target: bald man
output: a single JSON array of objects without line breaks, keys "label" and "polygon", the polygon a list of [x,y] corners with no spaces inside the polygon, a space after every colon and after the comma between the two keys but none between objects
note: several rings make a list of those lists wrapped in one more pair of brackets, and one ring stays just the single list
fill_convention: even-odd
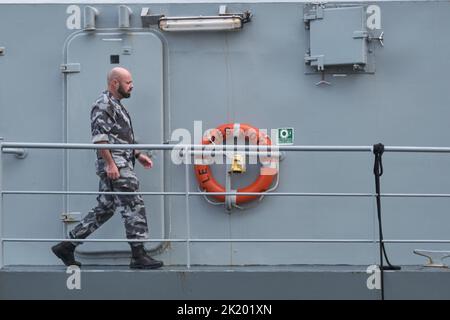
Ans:
[{"label": "bald man", "polygon": [[[133,80],[130,72],[126,68],[116,67],[109,71],[107,77],[108,89],[101,94],[92,107],[91,114],[91,121],[92,143],[135,144],[135,139],[130,115],[121,102],[122,99],[130,97],[133,87]],[[116,209],[121,212],[125,225],[127,239],[143,239],[148,238],[148,229],[145,208],[142,197],[136,194],[128,195],[102,195],[97,197],[97,205],[86,216],[69,234],[71,239],[84,239],[92,233],[113,216]],[[147,169],[152,168],[152,160],[145,154],[133,149],[97,149],[96,172],[100,179],[99,191],[106,192],[138,192],[139,182],[134,170],[135,158]],[[130,268],[143,269],[151,269],[160,268],[164,263],[153,259],[146,253],[142,242],[130,242],[132,254]],[[67,265],[81,265],[74,257],[75,248],[81,242],[62,242],[52,247],[52,252]]]}]

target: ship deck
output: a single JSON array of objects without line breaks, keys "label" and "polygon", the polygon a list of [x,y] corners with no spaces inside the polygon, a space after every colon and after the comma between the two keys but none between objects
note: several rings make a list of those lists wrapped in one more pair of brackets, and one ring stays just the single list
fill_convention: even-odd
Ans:
[{"label": "ship deck", "polygon": [[[369,290],[366,283],[371,275],[366,272],[367,266],[340,265],[252,266],[193,266],[189,269],[184,266],[166,266],[158,270],[133,271],[126,266],[99,266],[91,265],[82,267],[80,277],[80,289],[68,289],[66,283],[71,274],[67,273],[65,266],[7,266],[0,270],[0,299],[151,299],[192,300],[196,299],[219,300],[338,299],[354,299],[375,300],[380,299],[380,290],[375,289]],[[420,266],[403,266],[401,271],[384,271],[385,299],[450,299],[450,270],[445,268],[432,268]]]}]

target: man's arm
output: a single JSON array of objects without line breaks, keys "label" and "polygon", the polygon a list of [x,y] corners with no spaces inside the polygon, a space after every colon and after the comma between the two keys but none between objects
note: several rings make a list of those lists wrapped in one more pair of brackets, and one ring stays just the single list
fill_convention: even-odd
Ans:
[{"label": "man's arm", "polygon": [[[138,160],[144,168],[148,169],[152,168],[153,164],[152,160],[150,155],[145,152],[141,152],[140,150],[134,148],[133,153],[134,158]],[[135,139],[134,143],[137,143]]]},{"label": "man's arm", "polygon": [[[112,179],[113,180],[120,178],[120,174],[116,164],[113,159],[111,153],[109,149],[99,149],[99,153],[106,163],[106,171],[108,178]],[[109,142],[104,141],[100,141],[99,144],[106,144]]]},{"label": "man's arm", "polygon": [[152,160],[151,159],[147,153],[142,152],[136,149],[134,149],[134,156],[141,164],[144,168],[148,169],[152,168],[153,164]]},{"label": "man's arm", "polygon": [[134,155],[137,160],[144,166],[144,168],[148,169],[152,168],[153,164],[153,163],[150,157],[145,153],[139,151],[135,149],[134,151]]},{"label": "man's arm", "polygon": [[[109,134],[111,130],[111,126],[113,122],[110,115],[107,111],[109,105],[99,104],[94,106],[91,112],[91,122],[92,142],[95,144],[107,144],[109,140]],[[113,179],[118,179],[120,176],[120,174],[116,164],[113,159],[110,149],[99,149],[98,151],[100,155],[106,163],[106,171],[108,178]]]}]

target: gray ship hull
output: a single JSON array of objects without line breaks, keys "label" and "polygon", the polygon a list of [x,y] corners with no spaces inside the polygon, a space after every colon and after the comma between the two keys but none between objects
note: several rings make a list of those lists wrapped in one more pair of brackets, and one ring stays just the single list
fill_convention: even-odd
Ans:
[{"label": "gray ship hull", "polygon": [[[383,157],[384,172],[381,180],[383,231],[388,260],[403,267],[400,271],[384,271],[383,291],[386,299],[450,299],[449,269],[422,267],[428,261],[413,250],[438,251],[440,257],[450,248],[450,168],[449,145],[450,93],[447,76],[450,72],[450,40],[445,34],[450,28],[450,3],[446,1],[371,1],[315,3],[299,1],[227,1],[221,4],[208,1],[89,2],[21,3],[9,1],[0,5],[0,138],[2,152],[0,164],[0,299],[100,299],[381,299],[380,274],[373,267],[380,264],[377,211],[373,169],[373,145],[382,142],[387,147]],[[139,144],[151,151],[155,165],[150,172],[137,167],[151,228],[147,249],[166,264],[162,270],[137,272],[128,269],[130,254],[119,215],[111,219],[77,250],[77,258],[84,264],[81,273],[69,272],[49,250],[94,206],[97,184],[89,126],[90,105],[105,87],[105,72],[118,64],[132,70],[135,86],[132,97],[125,102],[133,118]],[[246,173],[238,174],[227,164],[211,165],[212,173],[227,193],[223,204],[201,192],[194,164],[183,164],[175,145],[199,145],[206,130],[229,123],[236,132],[243,123],[264,130],[282,150],[275,179],[264,197],[241,205],[233,192],[252,184],[259,175],[262,164],[246,163]],[[200,28],[211,28],[211,17],[217,20],[213,31]],[[175,29],[166,30],[160,19]]]}]

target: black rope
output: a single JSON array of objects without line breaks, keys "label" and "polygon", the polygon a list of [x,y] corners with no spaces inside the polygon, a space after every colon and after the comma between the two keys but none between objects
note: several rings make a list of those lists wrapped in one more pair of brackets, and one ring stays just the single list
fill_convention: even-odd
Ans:
[{"label": "black rope", "polygon": [[[384,145],[380,143],[373,145],[373,152],[375,156],[374,167],[373,171],[375,178],[376,199],[377,207],[378,224],[379,232],[379,254],[380,264],[381,286],[381,292],[382,300],[384,300],[384,270],[399,270],[402,268],[400,266],[396,266],[391,264],[388,258],[383,240],[382,222],[381,213],[380,178],[383,174],[382,156],[384,152]],[[388,265],[386,266],[383,265],[383,255]]]}]

